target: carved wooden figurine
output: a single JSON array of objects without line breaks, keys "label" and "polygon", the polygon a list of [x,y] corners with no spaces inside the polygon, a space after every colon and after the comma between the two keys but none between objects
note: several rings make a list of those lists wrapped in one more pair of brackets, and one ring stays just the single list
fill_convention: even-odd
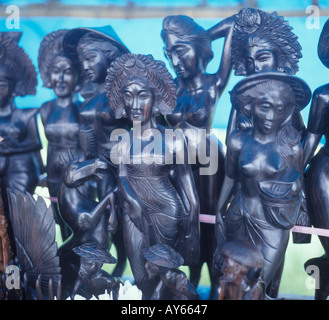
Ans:
[{"label": "carved wooden figurine", "polygon": [[[304,167],[308,167],[305,174],[305,190],[309,214],[311,222],[314,227],[329,229],[329,192],[328,188],[329,178],[328,170],[329,158],[329,150],[327,141],[329,132],[327,122],[329,118],[329,84],[325,84],[314,91],[309,115],[307,130],[305,139],[303,143],[304,153]],[[317,265],[320,269],[320,288],[316,290],[315,299],[326,299],[329,294],[329,277],[328,272],[329,260],[327,257],[329,253],[329,238],[323,237],[319,237],[325,252],[323,257],[316,258],[307,263]],[[318,48],[318,56],[326,68],[329,68],[329,22],[327,21],[324,26],[319,39]],[[325,139],[325,145],[314,155],[323,135]]]},{"label": "carved wooden figurine", "polygon": [[71,295],[74,299],[74,294],[79,294],[88,299],[92,298],[94,295],[97,299],[99,295],[103,294],[107,291],[110,295],[111,291],[114,299],[116,300],[118,296],[120,281],[101,269],[104,263],[114,264],[118,261],[105,249],[94,242],[95,243],[86,243],[73,249],[76,254],[80,256],[80,267],[78,277]]},{"label": "carved wooden figurine", "polygon": [[59,190],[58,201],[59,210],[62,218],[71,230],[72,234],[63,244],[59,249],[63,278],[63,295],[70,295],[73,289],[73,281],[75,281],[80,267],[80,258],[71,250],[83,244],[95,242],[105,250],[107,250],[109,243],[109,236],[108,227],[110,222],[109,211],[105,210],[107,205],[113,197],[111,192],[104,198],[98,202],[88,197],[79,190],[79,186],[92,179],[102,179],[103,173],[107,168],[106,163],[98,159],[93,159],[81,161],[70,156],[70,160],[65,166],[63,174],[63,182]]},{"label": "carved wooden figurine", "polygon": [[[74,60],[80,62],[85,75],[85,83],[81,93],[85,98],[80,110],[80,124],[79,135],[82,148],[87,159],[98,158],[102,159],[104,152],[109,152],[115,142],[110,140],[112,131],[119,128],[130,129],[130,123],[125,119],[116,119],[106,96],[105,86],[106,70],[116,58],[129,51],[120,39],[111,26],[105,26],[96,28],[76,28],[69,31],[64,39],[64,47],[67,54]],[[126,255],[122,235],[122,225],[120,219],[120,208],[117,208],[118,225],[114,234],[112,234],[112,240],[116,247],[118,254],[118,262],[113,273],[116,276],[121,276],[124,270],[126,263]],[[98,199],[103,199],[106,195],[117,183],[117,174],[114,168],[110,165],[102,180],[97,182]]]},{"label": "carved wooden figurine", "polygon": [[150,279],[158,277],[158,283],[151,297],[151,300],[166,300],[170,299],[181,300],[197,300],[199,297],[196,290],[188,279],[185,273],[177,268],[184,264],[184,260],[179,253],[169,246],[161,243],[159,243],[147,248],[143,248],[142,253],[146,260],[146,269]]},{"label": "carved wooden figurine", "polygon": [[[107,83],[106,88],[111,105],[117,117],[126,117],[133,122],[133,130],[129,131],[122,135],[122,142],[116,145],[109,156],[111,162],[118,163],[119,181],[119,198],[122,202],[123,212],[124,235],[128,256],[135,280],[146,297],[150,296],[154,289],[149,282],[141,249],[159,243],[167,244],[172,247],[182,255],[187,265],[197,262],[199,258],[198,219],[199,201],[196,192],[190,166],[187,159],[187,148],[182,135],[175,138],[172,131],[158,124],[155,118],[157,114],[170,114],[176,106],[176,89],[172,78],[163,62],[154,60],[151,55],[144,55],[126,54],[115,60],[108,70]],[[175,187],[170,179],[172,170],[174,171],[179,188]]]},{"label": "carved wooden figurine", "polygon": [[265,297],[265,288],[262,276],[264,261],[262,254],[251,242],[245,241],[240,241],[232,241],[226,242],[221,251],[224,261],[222,265],[222,275],[220,279],[220,291],[219,300],[263,300]]},{"label": "carved wooden figurine", "polygon": [[[232,55],[233,67],[236,76],[245,76],[264,71],[278,71],[290,74],[295,75],[299,69],[298,64],[299,60],[302,56],[302,49],[297,36],[293,33],[292,28],[289,24],[282,16],[278,16],[276,12],[270,13],[258,9],[248,8],[242,8],[236,16],[232,44]],[[226,140],[234,130],[241,129],[246,129],[252,126],[252,120],[243,110],[239,111],[232,107],[227,128]],[[300,130],[302,138],[306,128],[300,112],[296,110],[293,115],[293,125],[299,132]],[[301,211],[297,223],[301,225],[309,225],[309,219],[307,213],[306,200],[303,192]],[[284,263],[282,263],[281,270],[278,270],[277,278],[273,283],[271,290],[271,295],[276,296],[278,293],[279,285]],[[296,243],[306,243],[310,242],[310,235],[293,233],[293,241]]]},{"label": "carved wooden figurine", "polygon": [[[206,31],[191,18],[187,16],[167,16],[163,21],[163,28],[161,32],[161,36],[164,42],[164,52],[177,76],[175,80],[177,87],[177,104],[172,114],[166,116],[169,127],[174,129],[179,128],[183,130],[189,142],[189,149],[195,153],[195,161],[192,166],[195,182],[200,200],[200,214],[215,214],[219,194],[224,176],[224,153],[222,145],[218,138],[211,131],[216,105],[222,94],[227,84],[232,69],[231,58],[231,47],[234,17],[228,18]],[[191,268],[191,281],[196,287],[200,277],[200,273],[203,263],[207,263],[209,270],[211,270],[212,258],[216,245],[213,225],[200,223],[200,231],[201,259],[199,264]],[[208,64],[213,58],[211,47],[211,41],[224,37],[225,41],[219,69],[215,74],[207,74],[206,69]],[[201,156],[206,154],[207,149],[208,162]],[[207,168],[209,172],[200,173]],[[212,279],[212,283],[217,283],[216,279]]]},{"label": "carved wooden figurine", "polygon": [[[40,155],[41,143],[39,136],[36,119],[37,108],[28,108],[20,109],[15,106],[14,97],[21,96],[32,95],[36,93],[37,75],[34,67],[29,57],[18,44],[21,34],[22,33],[0,32],[0,98],[0,184],[4,206],[4,211],[7,218],[9,215],[7,189],[17,190],[33,194],[39,180],[41,159]],[[14,251],[15,242],[12,233],[11,225],[8,219],[8,232],[10,241]]]},{"label": "carved wooden figurine", "polygon": [[47,185],[50,195],[53,199],[53,204],[56,223],[60,225],[63,240],[67,239],[70,233],[66,225],[61,218],[57,208],[57,198],[62,179],[63,171],[64,167],[61,158],[67,159],[67,150],[70,149],[71,153],[76,157],[82,152],[79,140],[79,107],[78,103],[74,101],[74,94],[80,89],[82,78],[80,70],[79,62],[71,59],[65,55],[63,45],[63,39],[68,30],[62,29],[48,34],[44,37],[40,44],[38,60],[39,70],[44,86],[54,91],[56,98],[52,100],[45,102],[40,108],[41,119],[44,127],[46,137],[48,141],[47,156]]},{"label": "carved wooden figurine", "polygon": [[[300,133],[293,127],[291,122],[294,109],[301,110],[309,103],[311,92],[307,84],[299,78],[280,72],[262,72],[247,77],[239,82],[234,88],[231,94],[232,105],[236,108],[243,108],[253,122],[252,128],[234,131],[230,136],[227,143],[226,174],[218,205],[216,232],[222,232],[223,223],[222,218],[225,214],[225,224],[227,240],[251,240],[264,256],[264,280],[267,286],[282,262],[288,242],[290,230],[294,225],[298,216],[301,199],[301,191],[303,180],[303,156]],[[227,210],[227,205],[230,200],[230,207]]]}]

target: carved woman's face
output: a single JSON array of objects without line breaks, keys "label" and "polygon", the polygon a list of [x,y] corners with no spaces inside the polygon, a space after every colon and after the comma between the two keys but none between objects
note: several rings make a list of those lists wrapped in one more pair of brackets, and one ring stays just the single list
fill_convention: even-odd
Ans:
[{"label": "carved woman's face", "polygon": [[164,51],[166,56],[170,63],[178,78],[180,78],[184,80],[193,78],[200,70],[200,62],[196,51],[192,43],[188,41],[184,41],[172,34],[168,34],[166,38]]},{"label": "carved woman's face", "polygon": [[286,119],[293,111],[293,104],[287,99],[289,99],[286,94],[289,89],[290,88],[283,84],[278,86],[274,89],[266,92],[258,98],[253,107],[253,113],[252,111],[254,125],[257,131],[265,135],[271,134],[278,129],[278,128]]},{"label": "carved woman's face", "polygon": [[128,117],[131,121],[139,121],[143,124],[148,121],[149,121],[152,115],[152,109],[154,105],[155,99],[153,90],[147,84],[140,81],[136,81],[127,85],[123,89],[123,98],[125,107]]},{"label": "carved woman's face", "polygon": [[264,40],[262,40],[257,43],[252,43],[246,47],[245,54],[245,59],[247,75],[249,75],[263,71],[272,71],[278,69],[278,60],[277,53],[275,47],[271,43]]},{"label": "carved woman's face", "polygon": [[50,72],[50,85],[53,89],[57,97],[65,98],[70,96],[74,90],[78,77],[77,72],[73,65],[71,60],[63,56],[59,56],[54,59]]},{"label": "carved woman's face", "polygon": [[79,53],[79,57],[84,69],[85,74],[92,82],[97,83],[103,83],[105,80],[107,73],[106,73],[108,65],[106,57],[102,51],[89,45],[82,46],[78,49]]}]

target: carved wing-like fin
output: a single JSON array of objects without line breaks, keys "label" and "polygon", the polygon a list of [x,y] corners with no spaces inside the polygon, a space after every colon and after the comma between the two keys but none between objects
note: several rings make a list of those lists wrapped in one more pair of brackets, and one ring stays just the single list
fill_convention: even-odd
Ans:
[{"label": "carved wing-like fin", "polygon": [[10,205],[10,215],[16,243],[18,260],[23,273],[27,275],[30,284],[33,288],[40,274],[42,292],[48,296],[48,286],[50,278],[54,285],[53,290],[57,290],[57,285],[61,279],[61,275],[60,262],[57,253],[57,244],[55,240],[56,233],[54,216],[51,205],[48,208],[43,198],[39,196],[36,201],[29,193],[23,194],[17,191],[13,192],[8,190],[9,201]]}]

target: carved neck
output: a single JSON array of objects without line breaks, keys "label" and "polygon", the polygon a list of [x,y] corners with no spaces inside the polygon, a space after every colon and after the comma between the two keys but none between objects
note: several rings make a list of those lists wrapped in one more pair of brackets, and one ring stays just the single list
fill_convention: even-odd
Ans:
[{"label": "carved neck", "polygon": [[276,141],[275,140],[275,138],[277,134],[277,130],[276,130],[269,134],[265,134],[254,128],[253,131],[253,136],[255,140],[262,144],[265,144]]},{"label": "carved neck", "polygon": [[101,83],[96,83],[96,94],[102,93],[106,91],[105,88],[105,81]]},{"label": "carved neck", "polygon": [[60,107],[65,108],[72,104],[73,100],[73,95],[68,96],[70,97],[57,97],[56,101],[56,105]]},{"label": "carved neck", "polygon": [[[152,116],[150,120],[146,122],[141,124],[139,121],[133,123],[133,129],[137,130],[137,135],[139,130],[139,133],[140,131],[141,137],[148,138],[149,138],[147,130],[149,129],[153,129],[157,128],[157,124],[156,120],[154,116]],[[150,131],[150,136],[152,136],[152,134]]]},{"label": "carved neck", "polygon": [[200,71],[192,78],[183,79],[179,79],[180,85],[182,87],[190,91],[191,92],[195,91],[203,87],[205,79],[204,74],[204,72]]}]

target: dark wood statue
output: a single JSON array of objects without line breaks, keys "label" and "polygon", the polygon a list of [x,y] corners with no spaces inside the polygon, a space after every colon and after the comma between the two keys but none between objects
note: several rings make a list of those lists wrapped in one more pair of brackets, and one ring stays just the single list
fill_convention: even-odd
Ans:
[{"label": "dark wood statue", "polygon": [[[22,33],[0,32],[0,88],[0,184],[4,206],[4,211],[7,218],[9,213],[8,202],[7,189],[16,190],[33,194],[39,180],[39,176],[43,168],[40,154],[41,144],[38,131],[36,119],[37,108],[28,108],[20,109],[15,106],[14,98],[17,96],[23,97],[27,95],[33,95],[36,93],[37,75],[34,67],[29,57],[18,44]],[[15,244],[12,233],[11,225],[9,221],[8,233],[13,252]]]},{"label": "dark wood statue", "polygon": [[117,300],[120,285],[120,281],[101,269],[104,263],[114,264],[118,261],[107,251],[96,242],[92,243],[86,243],[73,249],[76,254],[80,256],[80,267],[78,277],[71,295],[74,299],[74,294],[79,294],[83,296],[87,299],[94,297],[98,298],[98,296],[107,292],[108,294],[112,293],[113,300]]},{"label": "dark wood statue", "polygon": [[220,292],[218,300],[263,300],[265,297],[265,287],[262,279],[262,275],[264,263],[264,259],[261,253],[251,242],[245,241],[237,241],[230,241],[225,243],[221,251],[224,261],[222,265],[222,275],[220,279]]},{"label": "dark wood statue", "polygon": [[[66,163],[63,175],[63,182],[60,188],[58,198],[58,204],[60,213],[63,220],[71,230],[72,234],[63,244],[59,249],[63,278],[63,295],[70,295],[73,289],[73,283],[78,275],[78,271],[80,267],[80,259],[73,251],[73,249],[83,244],[96,242],[101,247],[107,250],[109,243],[109,237],[108,226],[112,223],[110,219],[109,212],[106,208],[107,204],[113,199],[113,193],[109,193],[105,198],[98,202],[88,197],[79,190],[79,187],[92,179],[102,179],[104,173],[107,168],[107,164],[99,159],[93,159],[81,161],[70,156],[70,161]],[[115,208],[112,202],[111,208]],[[113,213],[112,217],[116,216]]]},{"label": "dark wood statue", "polygon": [[[44,127],[46,137],[48,141],[47,154],[47,185],[50,197],[57,199],[60,186],[62,183],[62,177],[64,168],[61,160],[63,157],[67,159],[67,149],[76,157],[82,152],[79,139],[79,106],[77,101],[75,101],[75,94],[81,87],[82,76],[80,70],[79,61],[72,60],[64,54],[63,39],[68,30],[66,29],[61,29],[48,34],[43,39],[40,44],[38,60],[39,70],[44,86],[54,91],[56,98],[52,100],[45,102],[40,108],[41,119]],[[56,200],[53,200],[53,204],[56,222],[60,227],[63,240],[67,239],[70,233],[59,214]]]},{"label": "dark wood statue", "polygon": [[[167,16],[163,21],[163,27],[161,34],[164,44],[164,52],[177,76],[175,80],[177,87],[177,104],[172,114],[166,116],[166,120],[170,128],[179,128],[183,130],[189,144],[189,148],[195,155],[195,161],[192,167],[196,186],[200,201],[200,214],[215,214],[219,194],[224,177],[224,153],[222,145],[218,138],[211,132],[216,105],[226,87],[232,69],[231,56],[231,48],[234,20],[234,16],[223,20],[209,30],[205,30],[191,18],[187,16]],[[200,232],[201,258],[199,264],[191,268],[191,280],[194,285],[198,284],[203,263],[207,263],[209,270],[212,269],[212,258],[216,245],[213,225],[200,223]],[[206,69],[208,64],[213,58],[211,47],[211,41],[224,37],[225,41],[219,68],[215,74],[207,74]],[[211,155],[208,163],[205,162],[201,155],[207,149],[207,156]],[[212,279],[212,283],[217,283],[216,279]]]},{"label": "dark wood statue", "polygon": [[225,216],[224,224],[226,231],[227,241],[234,240],[249,240],[259,249],[264,257],[264,280],[267,286],[273,278],[284,257],[289,238],[290,230],[296,222],[301,202],[301,191],[303,180],[303,153],[300,132],[295,129],[292,124],[292,117],[295,109],[302,110],[308,103],[311,97],[311,92],[307,84],[299,78],[280,72],[261,72],[247,77],[239,82],[231,91],[232,106],[252,119],[253,125],[250,129],[233,131],[227,142],[226,174],[218,205],[216,231],[221,233],[223,228],[222,216]]},{"label": "dark wood statue", "polygon": [[[169,245],[182,255],[186,265],[197,263],[199,259],[199,243],[198,224],[199,202],[190,166],[188,162],[187,148],[183,135],[174,135],[173,131],[157,123],[156,115],[170,114],[176,106],[176,89],[172,78],[163,62],[154,60],[150,55],[125,54],[114,61],[108,71],[106,88],[110,103],[117,117],[127,117],[133,124],[133,129],[122,134],[122,141],[118,142],[107,157],[109,161],[118,165],[119,180],[118,191],[118,198],[123,209],[124,237],[130,263],[136,283],[148,298],[155,288],[149,283],[145,265],[145,260],[141,254],[142,249],[158,243]],[[177,182],[174,186],[171,179],[173,171]]]},{"label": "dark wood statue", "polygon": [[[311,222],[314,227],[329,229],[329,193],[328,186],[329,180],[328,169],[329,161],[328,134],[329,134],[327,125],[329,105],[329,84],[325,84],[314,91],[310,110],[306,135],[303,143],[304,155],[304,167],[307,167],[305,175],[305,190],[309,215]],[[327,271],[329,263],[328,257],[329,249],[329,238],[323,237],[319,237],[325,252],[325,256],[314,259],[307,264],[313,263],[319,267],[320,271],[320,289],[316,290],[315,299],[326,299],[329,294],[329,276]],[[319,39],[318,48],[318,56],[326,68],[329,68],[329,22],[327,21],[324,26]],[[325,137],[325,145],[314,155],[322,137]]]},{"label": "dark wood statue", "polygon": [[[64,39],[64,45],[65,51],[74,61],[79,61],[84,72],[85,78],[85,82],[83,87],[80,92],[85,99],[81,107],[80,114],[80,118],[79,137],[81,146],[87,159],[99,158],[102,159],[104,152],[110,152],[114,142],[110,140],[112,131],[119,128],[129,129],[131,125],[127,119],[116,119],[106,96],[105,86],[106,70],[115,59],[125,53],[129,53],[129,51],[120,39],[111,26],[105,26],[96,28],[76,28],[69,31]],[[112,240],[118,252],[118,262],[113,274],[116,276],[121,276],[124,270],[126,263],[126,255],[123,242],[122,227],[120,216],[120,212],[117,215],[118,223],[116,230],[112,235]],[[109,166],[102,180],[97,182],[98,199],[103,199],[106,195],[117,183],[117,173],[113,167]],[[116,208],[119,212],[120,208]]]},{"label": "dark wood statue", "polygon": [[146,264],[145,266],[150,279],[157,277],[159,281],[151,297],[151,300],[167,300],[171,299],[180,300],[198,300],[199,296],[196,290],[188,279],[185,273],[177,268],[184,264],[184,260],[179,253],[167,245],[159,243],[147,248],[143,248],[142,253],[146,260]]},{"label": "dark wood statue", "polygon": [[[302,55],[301,51],[302,49],[297,36],[293,33],[293,29],[286,20],[275,12],[269,13],[258,9],[248,8],[242,8],[236,16],[232,44],[232,54],[233,68],[236,76],[245,76],[264,71],[278,71],[294,75],[299,71],[298,63]],[[252,127],[252,119],[244,113],[232,108],[227,129],[226,140],[234,130],[242,130]],[[304,192],[302,192],[302,199],[301,210],[296,224],[309,226],[309,220]],[[297,130],[301,132],[301,138],[305,133],[306,126],[300,112],[297,109],[293,115],[293,125]],[[311,239],[310,235],[293,233],[293,241],[296,243],[308,243]],[[281,270],[278,270],[277,280],[276,278],[271,289],[271,295],[276,296],[278,292],[279,285],[284,263],[282,263]]]}]

